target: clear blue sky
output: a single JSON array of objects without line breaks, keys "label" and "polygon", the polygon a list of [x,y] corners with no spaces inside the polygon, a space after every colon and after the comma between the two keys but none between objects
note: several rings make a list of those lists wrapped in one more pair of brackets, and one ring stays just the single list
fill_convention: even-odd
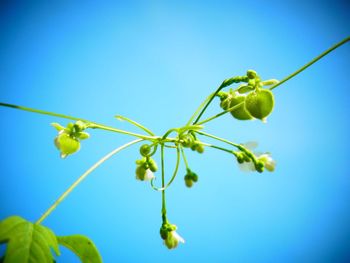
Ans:
[{"label": "clear blue sky", "polygon": [[[350,260],[350,194],[349,149],[350,45],[346,44],[303,73],[275,90],[276,106],[266,125],[258,121],[241,122],[225,116],[206,125],[207,131],[236,142],[259,141],[259,151],[270,151],[277,162],[275,173],[249,174],[240,172],[233,157],[210,149],[201,156],[188,152],[190,167],[199,175],[199,182],[191,189],[185,188],[183,181],[185,169],[182,163],[178,177],[167,193],[169,219],[179,227],[178,231],[187,242],[174,251],[167,251],[159,237],[161,196],[146,184],[134,180],[135,160],[139,158],[138,147],[133,147],[118,155],[88,177],[43,223],[58,235],[85,234],[94,240],[106,262],[345,262]],[[226,78],[245,74],[247,69],[255,69],[263,79],[283,78],[335,43],[350,35],[349,6],[345,1],[240,1],[128,1],[102,2],[62,1],[52,3],[45,1],[24,1],[0,4],[0,101],[72,115],[135,131],[133,127],[112,118],[117,114],[125,115],[144,124],[160,135],[169,128],[183,125],[203,99]],[[91,139],[83,142],[81,152],[61,160],[53,143],[56,132],[49,124],[56,121],[66,125],[65,120],[0,107],[0,150],[1,164],[0,219],[16,214],[32,221],[36,220],[76,178],[106,153],[133,138],[127,136],[91,130]],[[80,262],[68,251],[64,249],[58,262]],[[220,111],[217,100],[208,111],[208,116]],[[172,157],[166,158],[168,174],[174,165]]]}]

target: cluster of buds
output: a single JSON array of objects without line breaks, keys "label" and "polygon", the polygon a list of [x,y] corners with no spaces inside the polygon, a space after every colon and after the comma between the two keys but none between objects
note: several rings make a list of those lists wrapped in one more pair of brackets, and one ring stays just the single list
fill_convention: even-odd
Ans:
[{"label": "cluster of buds", "polygon": [[198,175],[190,170],[191,169],[187,168],[187,172],[185,176],[184,177],[185,185],[189,188],[191,188],[193,185],[194,182],[195,184],[198,180]]},{"label": "cluster of buds", "polygon": [[136,163],[137,167],[135,172],[136,174],[136,179],[142,181],[149,181],[156,177],[152,174],[158,170],[157,162],[156,164],[155,160],[150,157],[151,153],[151,148],[152,147],[147,144],[145,144],[140,147],[140,154],[144,157],[141,159],[136,161]]},{"label": "cluster of buds", "polygon": [[52,126],[58,131],[58,135],[56,137],[54,141],[55,145],[60,152],[61,159],[62,158],[66,158],[67,156],[76,152],[80,149],[80,140],[83,140],[89,138],[89,134],[83,131],[89,126],[87,124],[81,121],[77,121],[74,125],[74,123],[68,123],[67,127],[64,127],[57,123],[51,123]]},{"label": "cluster of buds", "polygon": [[198,141],[193,133],[184,133],[186,134],[182,134],[179,136],[181,141],[181,145],[186,148],[190,148],[191,150],[196,151],[199,153],[203,153],[204,151],[204,147],[199,140]]},{"label": "cluster of buds", "polygon": [[251,156],[248,156],[247,153],[243,152],[238,152],[234,155],[236,155],[237,161],[241,170],[244,171],[254,171],[263,172],[265,167],[268,171],[273,172],[275,169],[276,162],[273,160],[270,153],[256,154],[254,158],[256,160],[252,160]]},{"label": "cluster of buds", "polygon": [[164,245],[169,249],[173,249],[177,247],[179,243],[185,243],[184,239],[176,232],[177,228],[177,226],[176,225],[166,222],[164,223],[163,223],[160,229],[160,235],[161,237],[164,241]]},{"label": "cluster of buds", "polygon": [[[272,111],[274,107],[274,97],[272,92],[268,89],[263,89],[263,86],[267,86],[276,84],[279,82],[274,79],[263,81],[260,80],[260,78],[256,72],[252,70],[247,70],[247,84],[241,85],[235,90],[231,89],[227,92],[220,91],[217,95],[221,99],[220,107],[226,110],[235,106],[238,106],[234,110],[230,111],[231,115],[235,118],[239,120],[250,120],[255,118],[261,120],[265,122],[267,117]],[[237,105],[242,104],[239,106]]]},{"label": "cluster of buds", "polygon": [[154,175],[153,173],[157,171],[158,169],[156,162],[150,157],[145,157],[141,159],[136,161],[136,163],[137,167],[135,172],[136,174],[136,179],[142,181],[149,181],[156,177]]}]

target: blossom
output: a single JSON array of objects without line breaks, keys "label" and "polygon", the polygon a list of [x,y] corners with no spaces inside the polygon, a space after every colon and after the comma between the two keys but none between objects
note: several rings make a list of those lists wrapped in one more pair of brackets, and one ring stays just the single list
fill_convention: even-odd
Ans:
[{"label": "blossom", "polygon": [[[268,171],[273,172],[275,169],[276,163],[272,158],[270,153],[266,153],[262,154],[256,154],[256,160],[262,162],[264,166]],[[248,162],[238,163],[240,170],[246,172],[252,171],[256,171],[256,168],[253,162],[251,160]]]},{"label": "blossom", "polygon": [[147,169],[144,168],[144,166],[138,166],[136,169],[136,179],[142,181],[149,181],[156,177],[154,175],[153,173],[149,168]]},{"label": "blossom", "polygon": [[179,243],[179,242],[184,243],[185,243],[185,240],[174,230],[173,230],[169,232],[166,239],[164,240],[164,244],[166,245],[168,249],[173,249],[177,247]]}]

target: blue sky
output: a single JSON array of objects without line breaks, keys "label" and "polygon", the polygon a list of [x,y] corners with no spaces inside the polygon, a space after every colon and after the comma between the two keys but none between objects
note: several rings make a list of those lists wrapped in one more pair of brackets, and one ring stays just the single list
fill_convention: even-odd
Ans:
[{"label": "blue sky", "polygon": [[[186,168],[181,164],[179,176],[167,192],[168,218],[178,226],[178,231],[187,241],[175,251],[167,251],[159,237],[161,196],[146,184],[134,180],[135,160],[139,158],[138,147],[132,147],[114,157],[88,177],[43,223],[58,235],[85,234],[94,240],[106,262],[345,262],[349,257],[350,182],[348,165],[349,103],[350,88],[347,80],[350,66],[349,44],[346,44],[303,73],[282,85],[274,91],[276,103],[274,111],[265,125],[258,121],[240,122],[227,115],[206,125],[207,131],[236,142],[259,141],[259,151],[270,151],[277,162],[275,173],[249,174],[241,172],[232,156],[209,149],[202,155],[187,153],[191,168],[199,175],[199,183],[191,189],[186,189],[182,180]],[[140,122],[160,135],[170,128],[183,125],[205,97],[226,78],[245,74],[247,69],[255,69],[263,79],[283,78],[337,42],[350,35],[349,6],[345,1],[152,1],[79,2],[14,1],[0,4],[0,101],[72,115],[128,130],[137,131],[126,123],[119,122],[112,117],[118,113]],[[70,184],[90,166],[108,152],[133,139],[127,136],[95,130],[91,132],[91,139],[84,141],[80,152],[62,161],[53,143],[56,132],[49,124],[53,122],[68,123],[62,119],[0,107],[0,145],[1,166],[0,219],[16,214],[34,222]],[[58,262],[80,262],[68,251],[64,249]],[[173,152],[169,151],[166,160],[168,176],[174,164]],[[207,112],[207,116],[220,112],[219,104],[216,100]]]}]

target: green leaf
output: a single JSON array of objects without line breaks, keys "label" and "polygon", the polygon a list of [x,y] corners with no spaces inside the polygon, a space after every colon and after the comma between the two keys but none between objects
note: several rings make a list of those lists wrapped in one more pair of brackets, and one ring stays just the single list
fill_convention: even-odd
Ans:
[{"label": "green leaf", "polygon": [[4,243],[8,242],[5,254],[4,263],[19,263],[17,262],[25,263],[29,262],[52,263],[54,259],[51,252],[51,247],[58,256],[60,254],[56,237],[50,229],[38,224],[34,224],[18,216],[11,216],[0,222],[0,243]]},{"label": "green leaf", "polygon": [[73,252],[80,258],[83,263],[102,263],[102,259],[98,251],[98,250],[94,244],[90,239],[85,236],[81,235],[72,235],[70,236],[58,236],[57,239],[59,244],[64,246],[71,250]]}]

